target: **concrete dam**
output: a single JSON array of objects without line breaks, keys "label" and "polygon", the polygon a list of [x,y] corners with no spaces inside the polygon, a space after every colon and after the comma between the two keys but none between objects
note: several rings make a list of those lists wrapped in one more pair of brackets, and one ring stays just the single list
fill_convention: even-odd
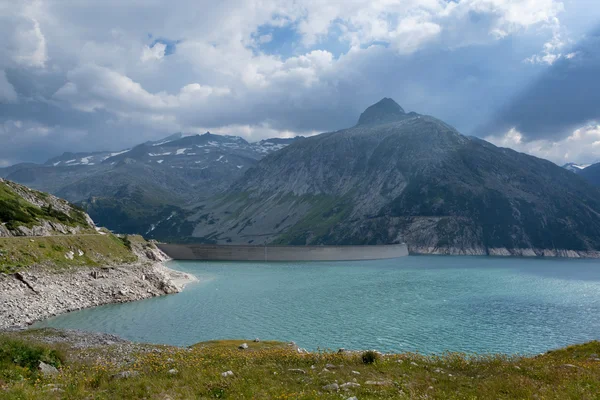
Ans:
[{"label": "concrete dam", "polygon": [[239,245],[177,244],[170,244],[160,243],[156,245],[170,257],[176,260],[234,261],[347,261],[366,260],[389,259],[402,257],[408,255],[408,250],[406,244],[374,245],[307,246]]}]

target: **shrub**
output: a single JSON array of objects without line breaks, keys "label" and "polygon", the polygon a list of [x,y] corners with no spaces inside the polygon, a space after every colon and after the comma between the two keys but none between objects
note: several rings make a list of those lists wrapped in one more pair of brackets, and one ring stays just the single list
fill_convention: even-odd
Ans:
[{"label": "shrub", "polygon": [[128,249],[130,250],[132,249],[132,245],[128,235],[124,235],[124,236],[121,237],[121,235],[119,238]]},{"label": "shrub", "polygon": [[369,350],[362,353],[362,362],[365,364],[372,364],[376,362],[379,358],[380,354],[373,350]]},{"label": "shrub", "polygon": [[42,345],[29,344],[19,340],[0,338],[0,368],[4,369],[16,366],[29,369],[31,371],[36,371],[40,362],[41,361],[59,368],[64,363],[64,356],[57,351]]}]

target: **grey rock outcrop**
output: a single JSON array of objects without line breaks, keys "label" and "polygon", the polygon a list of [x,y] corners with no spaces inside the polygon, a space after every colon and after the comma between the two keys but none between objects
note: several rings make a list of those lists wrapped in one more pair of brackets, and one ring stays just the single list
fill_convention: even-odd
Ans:
[{"label": "grey rock outcrop", "polygon": [[59,374],[59,370],[55,367],[42,361],[40,361],[38,367],[38,369],[42,375],[48,376],[55,375]]}]

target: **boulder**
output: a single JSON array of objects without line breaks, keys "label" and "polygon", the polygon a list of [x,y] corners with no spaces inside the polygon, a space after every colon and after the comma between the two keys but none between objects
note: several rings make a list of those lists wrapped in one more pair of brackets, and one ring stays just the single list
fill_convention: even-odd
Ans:
[{"label": "boulder", "polygon": [[339,389],[339,385],[336,383],[331,383],[333,384],[329,384],[322,387],[323,390],[331,392],[340,390]]},{"label": "boulder", "polygon": [[139,372],[137,371],[122,371],[113,375],[112,376],[113,379],[126,379],[135,377],[139,376]]},{"label": "boulder", "polygon": [[237,347],[240,349],[248,349],[248,347],[247,343],[243,343]]},{"label": "boulder", "polygon": [[348,389],[360,387],[361,385],[357,383],[353,382],[347,382],[340,385],[340,388],[346,390]]},{"label": "boulder", "polygon": [[40,371],[42,375],[46,376],[50,376],[55,375],[59,373],[59,370],[55,367],[42,361],[40,361],[38,366],[38,370]]}]

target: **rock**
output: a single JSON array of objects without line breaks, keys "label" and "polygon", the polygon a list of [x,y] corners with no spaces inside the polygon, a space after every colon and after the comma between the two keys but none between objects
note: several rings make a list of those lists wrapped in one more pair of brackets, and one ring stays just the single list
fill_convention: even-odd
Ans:
[{"label": "rock", "polygon": [[243,343],[237,347],[240,349],[248,349],[248,347],[247,343]]},{"label": "rock", "polygon": [[170,369],[168,372],[168,374],[174,375],[178,373],[178,370],[176,369]]},{"label": "rock", "polygon": [[332,364],[327,364],[326,363],[325,368],[332,370],[330,369],[336,369],[337,367],[336,365]]},{"label": "rock", "polygon": [[356,371],[352,371],[352,374],[359,375],[360,375],[360,372]]},{"label": "rock", "polygon": [[38,366],[38,370],[43,374],[41,375],[48,376],[57,375],[59,372],[59,370],[53,366],[42,361],[41,360]]},{"label": "rock", "polygon": [[220,374],[222,375],[220,376],[225,377],[232,376],[235,374],[230,370],[227,371]]},{"label": "rock", "polygon": [[572,368],[577,369],[581,368],[581,367],[571,364],[563,364],[562,367],[568,368]]},{"label": "rock", "polygon": [[113,375],[112,374],[112,378],[115,379],[126,379],[139,376],[139,372],[137,371],[123,371]]},{"label": "rock", "polygon": [[358,400],[358,398],[354,396],[353,397],[349,397],[348,399],[345,400]]},{"label": "rock", "polygon": [[260,342],[260,339],[259,338],[256,338],[252,341],[256,343]]},{"label": "rock", "polygon": [[322,387],[323,390],[331,392],[335,391],[339,391],[339,385],[336,383],[331,383],[333,384],[329,384]]},{"label": "rock", "polygon": [[365,382],[366,385],[377,386],[387,386],[391,385],[391,382],[389,381],[372,381],[370,380]]},{"label": "rock", "polygon": [[418,366],[416,367],[420,366],[415,362],[411,362],[410,365],[414,366]]},{"label": "rock", "polygon": [[340,385],[340,388],[346,390],[353,388],[356,388],[361,386],[360,384],[353,382],[347,382],[345,383]]},{"label": "rock", "polygon": [[302,369],[288,369],[289,372],[293,372],[301,374],[306,374],[306,371]]}]

